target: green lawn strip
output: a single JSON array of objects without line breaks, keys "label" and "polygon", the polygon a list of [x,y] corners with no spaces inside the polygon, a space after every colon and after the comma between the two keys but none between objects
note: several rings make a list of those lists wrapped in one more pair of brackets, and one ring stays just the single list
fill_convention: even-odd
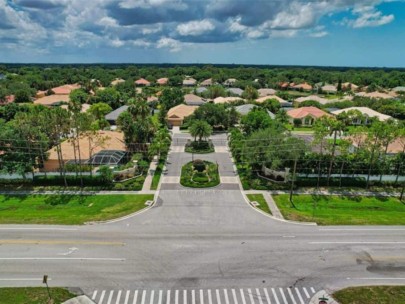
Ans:
[{"label": "green lawn strip", "polygon": [[165,161],[164,160],[160,160],[157,166],[152,179],[151,190],[157,190],[162,173],[163,172],[164,164]]},{"label": "green lawn strip", "polygon": [[284,217],[289,220],[315,222],[321,225],[405,225],[405,204],[401,203],[398,198],[378,197],[364,197],[342,196],[293,195],[293,201],[296,208],[293,208],[289,200],[289,195],[274,195],[273,197]]},{"label": "green lawn strip", "polygon": [[91,196],[81,195],[0,195],[0,224],[57,224],[70,225],[83,224],[90,221],[103,221],[121,217],[143,209],[147,200],[153,200],[153,195],[118,195],[95,195]]},{"label": "green lawn strip", "polygon": [[[31,288],[0,288],[0,304],[41,304],[48,303],[48,294],[46,288],[38,288],[35,287]],[[53,304],[59,304],[77,296],[62,288],[50,288],[51,297],[54,301]]]},{"label": "green lawn strip", "polygon": [[385,304],[401,304],[405,303],[405,286],[366,286],[364,287],[353,287],[344,289],[337,292],[333,294],[333,297],[342,304],[368,304],[372,303]]},{"label": "green lawn strip", "polygon": [[203,141],[205,142],[191,142],[185,146],[185,152],[188,153],[203,154],[207,154],[215,152],[215,149],[212,143],[207,142]]},{"label": "green lawn strip", "polygon": [[260,205],[256,207],[267,213],[272,214],[264,197],[262,194],[247,194],[248,199],[252,202],[255,201],[259,203]]},{"label": "green lawn strip", "polygon": [[202,173],[194,174],[193,170],[193,166],[192,161],[183,166],[181,172],[181,177],[180,182],[182,186],[193,188],[203,188],[214,187],[220,184],[220,179],[217,165],[213,163],[205,161],[205,163],[208,167],[208,174],[210,178],[209,182],[207,177],[202,175]]}]

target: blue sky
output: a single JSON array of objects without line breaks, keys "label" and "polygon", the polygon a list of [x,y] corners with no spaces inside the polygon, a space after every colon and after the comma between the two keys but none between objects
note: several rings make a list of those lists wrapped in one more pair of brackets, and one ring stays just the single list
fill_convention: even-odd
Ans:
[{"label": "blue sky", "polygon": [[314,0],[310,1],[294,0],[93,0],[89,1],[77,0],[0,0],[0,62],[104,63],[214,63],[300,65],[405,67],[405,0]]}]

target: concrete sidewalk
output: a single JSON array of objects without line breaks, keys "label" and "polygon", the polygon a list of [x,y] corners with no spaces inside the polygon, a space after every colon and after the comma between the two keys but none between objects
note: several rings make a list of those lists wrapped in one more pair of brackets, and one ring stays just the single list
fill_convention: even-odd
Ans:
[{"label": "concrete sidewalk", "polygon": [[158,164],[158,160],[156,156],[155,156],[151,162],[150,165],[149,169],[142,188],[142,192],[146,191],[150,191],[153,179],[154,174],[156,170]]},{"label": "concrete sidewalk", "polygon": [[282,219],[284,220],[284,218],[277,205],[273,199],[271,195],[268,191],[253,190],[251,191],[244,191],[245,194],[262,194],[264,198],[267,203],[270,210],[272,214],[275,218]]},{"label": "concrete sidewalk", "polygon": [[[323,195],[346,196],[363,196],[370,197],[374,196],[385,197],[399,197],[401,193],[397,192],[387,192],[367,191],[355,190],[351,191],[345,190],[324,190],[309,189],[305,190],[299,190],[293,191],[293,194],[298,195]],[[280,190],[246,190],[245,193],[248,194],[252,194],[257,193],[266,192],[273,195],[284,194],[290,194],[290,191]]]}]

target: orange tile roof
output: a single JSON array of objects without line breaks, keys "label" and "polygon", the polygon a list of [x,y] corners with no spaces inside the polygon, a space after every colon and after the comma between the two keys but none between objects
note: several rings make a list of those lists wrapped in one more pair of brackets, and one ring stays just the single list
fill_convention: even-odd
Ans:
[{"label": "orange tile roof", "polygon": [[34,104],[37,104],[47,106],[51,106],[58,103],[63,102],[69,102],[70,100],[69,95],[49,95],[51,96],[46,96],[38,99],[34,101]]},{"label": "orange tile roof", "polygon": [[61,86],[53,88],[52,87],[52,91],[56,94],[54,95],[69,95],[73,90],[81,88],[81,86],[77,84],[70,84]]},{"label": "orange tile roof", "polygon": [[312,116],[316,118],[319,118],[325,116],[330,116],[329,114],[315,107],[301,107],[303,108],[298,108],[288,111],[287,113],[290,117],[294,119],[299,118],[297,119],[303,118],[308,116]]},{"label": "orange tile roof", "polygon": [[15,101],[15,95],[9,95],[5,97],[5,101],[4,102],[0,102],[0,104],[7,104],[11,103]]},{"label": "orange tile roof", "polygon": [[167,115],[169,119],[172,118],[178,118],[183,119],[193,114],[194,112],[198,107],[199,106],[191,106],[183,104],[181,104],[174,107],[169,110]]},{"label": "orange tile roof", "polygon": [[142,85],[150,85],[150,82],[143,78],[141,78],[137,80],[136,79],[135,84]]},{"label": "orange tile roof", "polygon": [[169,79],[167,78],[161,78],[157,80],[157,83],[161,85],[167,84]]}]

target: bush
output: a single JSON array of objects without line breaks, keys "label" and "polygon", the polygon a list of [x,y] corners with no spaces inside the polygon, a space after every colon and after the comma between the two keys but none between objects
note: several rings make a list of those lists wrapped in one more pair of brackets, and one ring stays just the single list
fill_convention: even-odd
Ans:
[{"label": "bush", "polygon": [[185,148],[185,152],[190,153],[195,153],[200,154],[211,153],[215,151],[213,144],[209,141],[200,141],[202,142],[196,141],[192,141],[187,143]]},{"label": "bush", "polygon": [[203,172],[206,168],[205,162],[199,159],[193,161],[193,166],[194,170],[197,170],[199,172]]},{"label": "bush", "polygon": [[[64,178],[60,176],[35,176],[33,180],[33,185],[38,186],[65,186]],[[83,176],[82,178],[84,186],[104,186],[109,184],[100,176]],[[68,186],[81,186],[81,181],[80,177],[72,176],[66,176],[66,179]]]}]

